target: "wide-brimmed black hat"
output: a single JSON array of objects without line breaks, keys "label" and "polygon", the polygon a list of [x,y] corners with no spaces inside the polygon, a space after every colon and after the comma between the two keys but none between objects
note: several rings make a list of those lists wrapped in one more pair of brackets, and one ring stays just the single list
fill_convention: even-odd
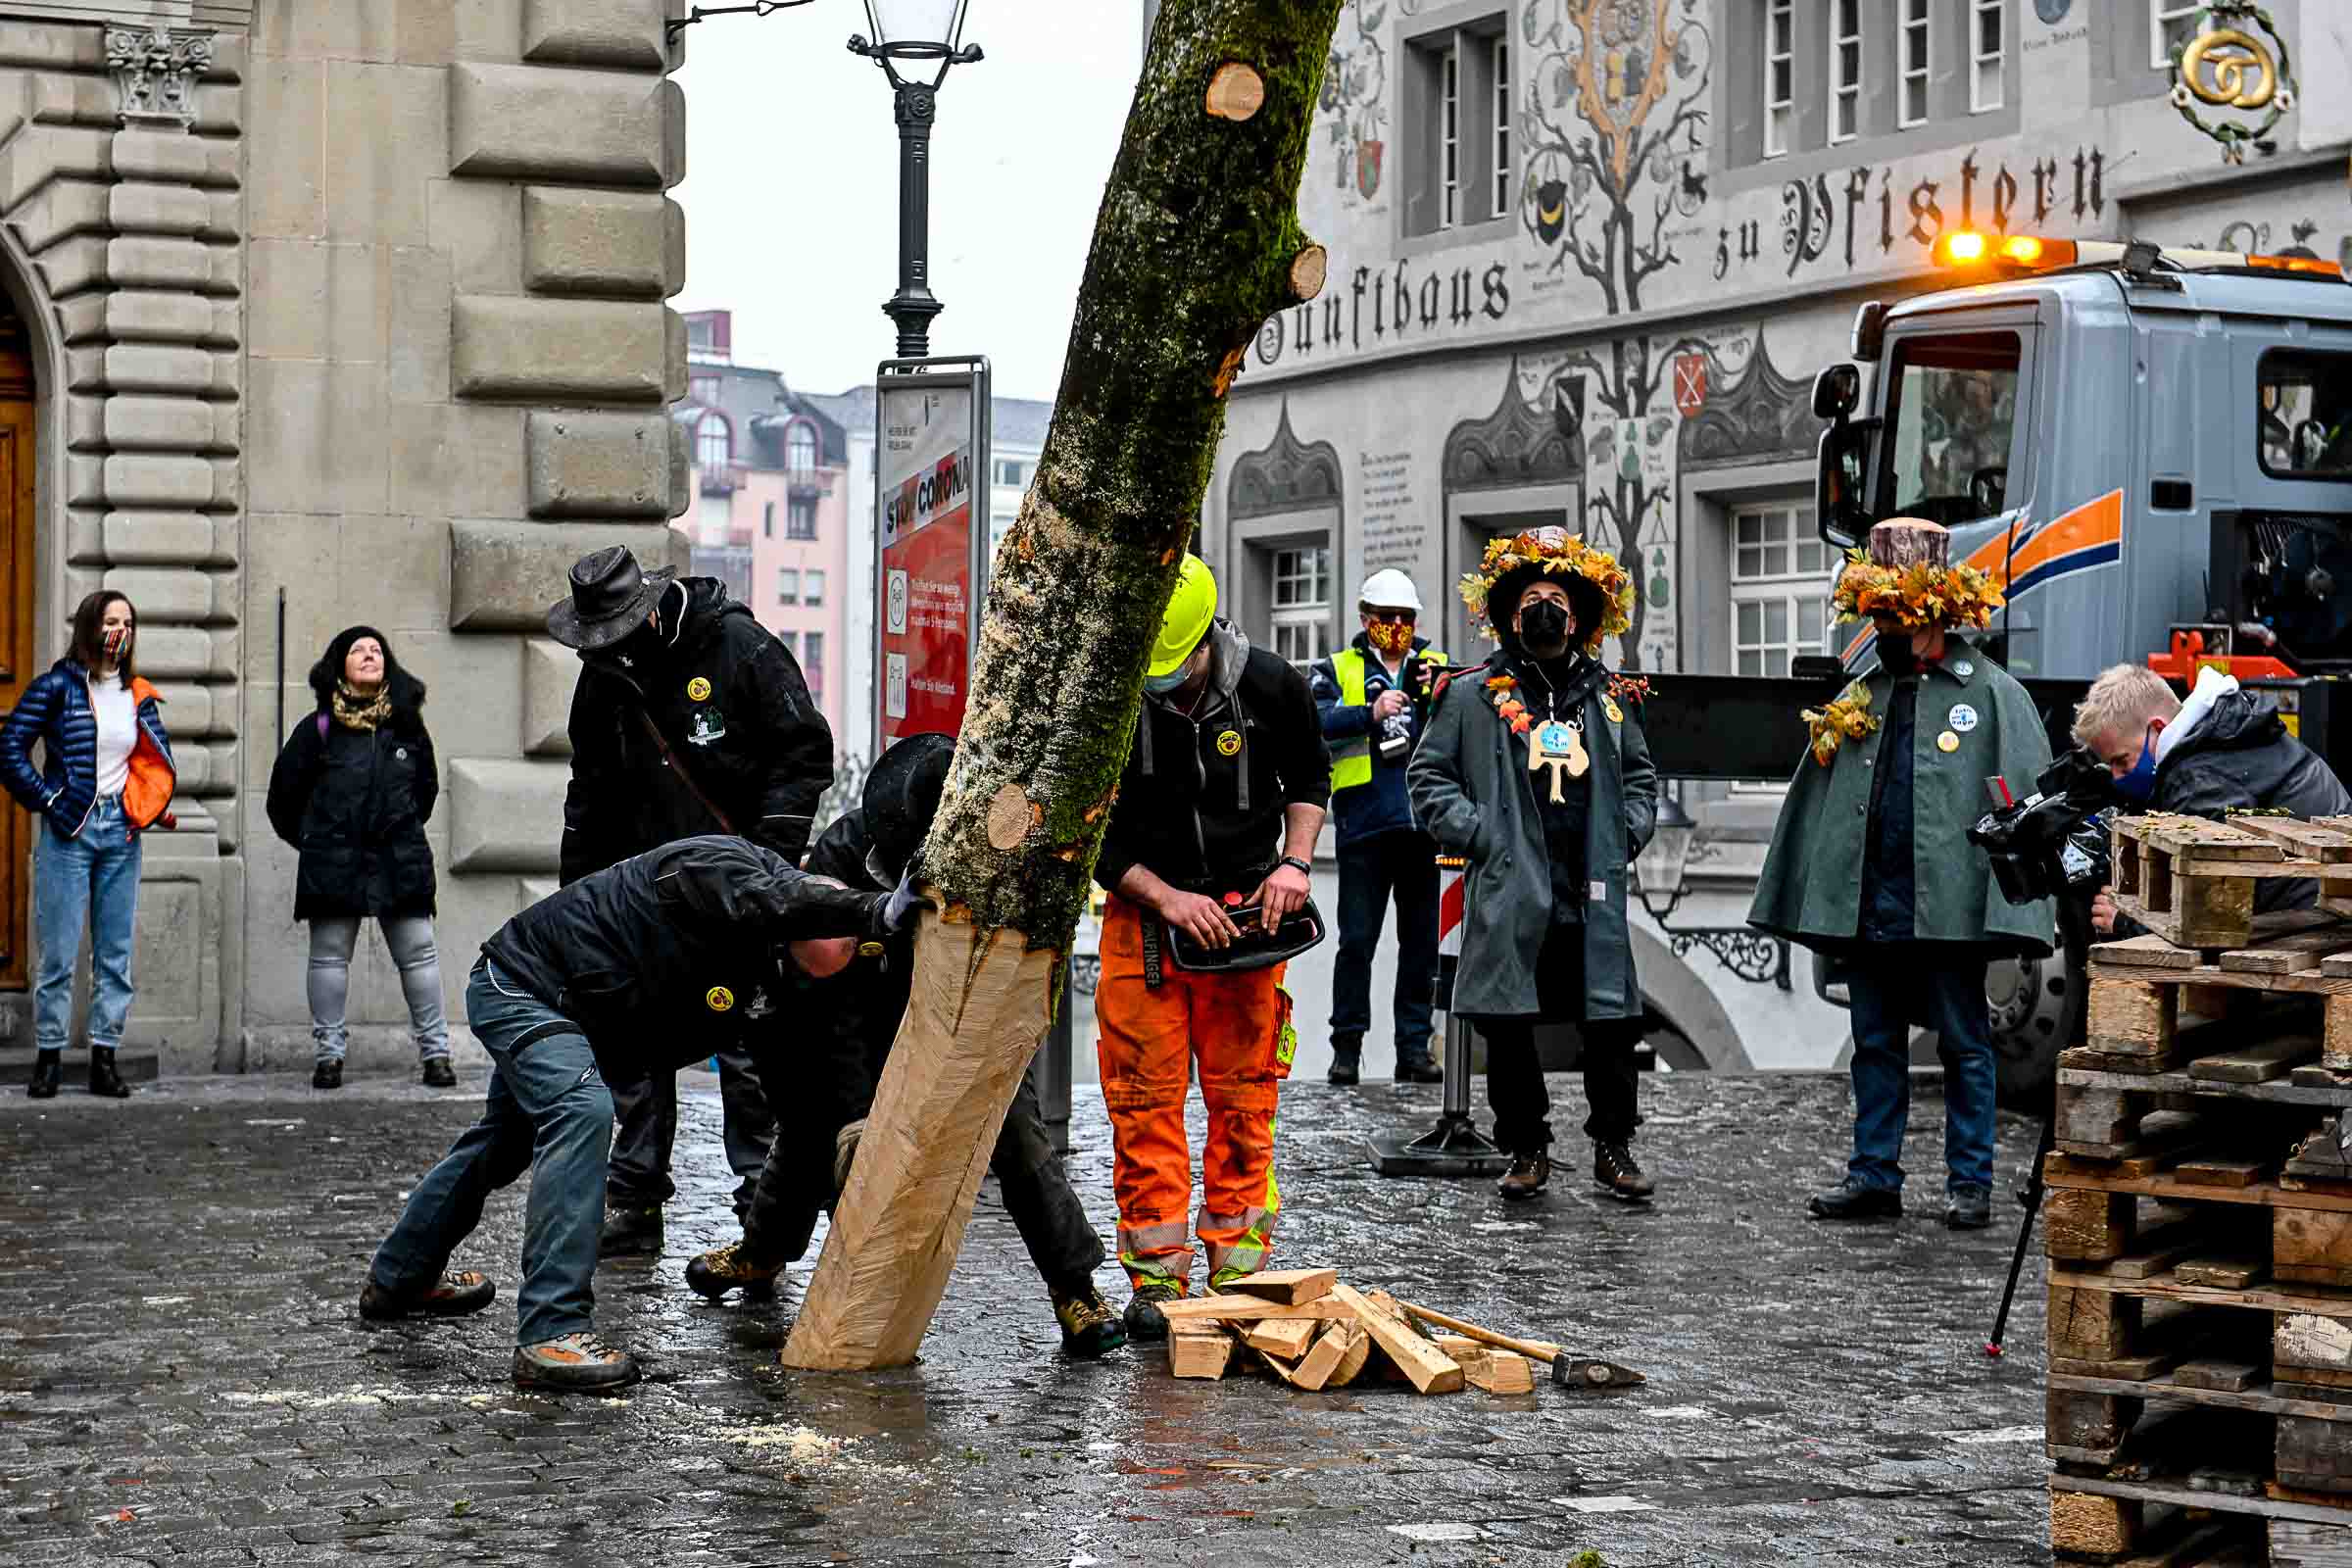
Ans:
[{"label": "wide-brimmed black hat", "polygon": [[881,755],[868,774],[862,791],[861,808],[877,866],[892,880],[902,876],[929,831],[943,794],[955,747],[954,738],[942,734],[928,733],[902,738]]},{"label": "wide-brimmed black hat", "polygon": [[588,554],[573,564],[569,572],[569,597],[551,606],[545,618],[549,634],[562,645],[586,653],[615,643],[644,623],[659,596],[674,580],[674,571],[666,566],[647,573],[625,547],[613,546]]}]

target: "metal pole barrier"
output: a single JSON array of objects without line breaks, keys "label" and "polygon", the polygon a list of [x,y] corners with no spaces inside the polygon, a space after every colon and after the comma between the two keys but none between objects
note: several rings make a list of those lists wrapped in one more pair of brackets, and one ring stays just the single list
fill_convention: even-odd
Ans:
[{"label": "metal pole barrier", "polygon": [[1367,1141],[1371,1163],[1380,1174],[1401,1176],[1498,1176],[1509,1168],[1510,1158],[1480,1133],[1470,1112],[1471,1079],[1469,1025],[1453,1011],[1453,990],[1459,951],[1460,884],[1468,862],[1459,857],[1438,856],[1441,880],[1441,956],[1436,1002],[1446,1012],[1443,1102],[1440,1118],[1430,1131],[1412,1140],[1378,1138]]}]

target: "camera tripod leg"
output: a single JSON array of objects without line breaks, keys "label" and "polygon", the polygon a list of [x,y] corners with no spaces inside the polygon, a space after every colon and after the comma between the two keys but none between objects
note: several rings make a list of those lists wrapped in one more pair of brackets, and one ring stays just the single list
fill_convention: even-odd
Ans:
[{"label": "camera tripod leg", "polygon": [[2003,1342],[2016,1292],[2044,1192],[2042,1169],[2045,1157],[2054,1148],[2055,1107],[2045,1118],[2026,1188],[2021,1197],[2024,1210],[2003,1294],[1990,1336],[1984,1347],[1986,1356],[1997,1358],[2003,1353]]}]

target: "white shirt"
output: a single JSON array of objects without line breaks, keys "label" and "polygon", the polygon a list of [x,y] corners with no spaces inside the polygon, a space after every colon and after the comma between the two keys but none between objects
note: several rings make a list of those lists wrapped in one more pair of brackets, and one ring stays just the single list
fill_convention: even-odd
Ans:
[{"label": "white shirt", "polygon": [[96,726],[96,794],[101,799],[121,795],[126,782],[128,762],[138,736],[135,696],[117,680],[94,676],[90,683]]}]

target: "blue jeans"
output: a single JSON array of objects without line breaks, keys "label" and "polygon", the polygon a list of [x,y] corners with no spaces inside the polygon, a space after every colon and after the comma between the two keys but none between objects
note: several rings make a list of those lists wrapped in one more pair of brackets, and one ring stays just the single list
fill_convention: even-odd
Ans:
[{"label": "blue jeans", "polygon": [[370,1273],[378,1287],[397,1296],[424,1291],[436,1284],[456,1249],[478,1225],[487,1197],[530,1171],[517,1302],[519,1346],[590,1330],[612,1105],[585,1035],[555,1009],[515,989],[484,957],[471,972],[467,994],[467,1019],[494,1062],[482,1115],[415,1188],[400,1220],[376,1251]]},{"label": "blue jeans", "polygon": [[1856,1119],[1848,1178],[1869,1187],[1899,1191],[1904,1180],[1899,1160],[1906,1126],[1909,1095],[1909,1031],[1914,1024],[1937,1032],[1945,1070],[1947,1190],[1991,1188],[1995,1146],[1995,1064],[1985,992],[1986,961],[1981,956],[1936,957],[1929,944],[1893,944],[1866,953],[1852,974],[1850,989],[1854,1047],[1851,1068]]},{"label": "blue jeans", "polygon": [[133,933],[143,852],[139,839],[128,833],[119,795],[96,801],[78,837],[67,839],[43,817],[33,859],[33,917],[39,935],[34,1003],[34,1039],[37,1050],[63,1050],[70,1040],[74,974],[85,923],[91,934],[93,992],[86,1035],[94,1049],[119,1049],[132,998]]},{"label": "blue jeans", "polygon": [[1375,954],[1392,897],[1397,911],[1398,952],[1394,1000],[1394,1046],[1398,1063],[1429,1060],[1433,1003],[1439,964],[1439,881],[1433,841],[1418,831],[1381,832],[1339,848],[1338,950],[1334,967],[1332,1032],[1336,1052],[1356,1054],[1371,1022],[1370,985]]}]

